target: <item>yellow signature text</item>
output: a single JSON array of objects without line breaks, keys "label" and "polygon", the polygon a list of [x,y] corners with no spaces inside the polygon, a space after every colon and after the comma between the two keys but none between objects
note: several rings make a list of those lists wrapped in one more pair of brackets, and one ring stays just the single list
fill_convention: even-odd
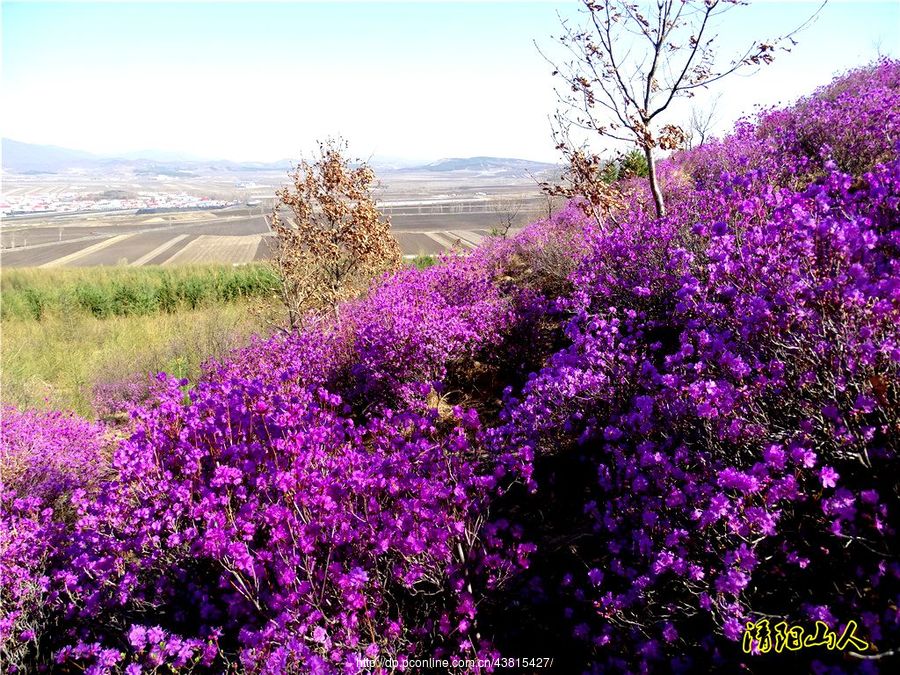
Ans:
[{"label": "yellow signature text", "polygon": [[857,622],[852,620],[848,622],[844,630],[839,633],[831,629],[824,621],[816,621],[813,632],[807,633],[802,626],[790,626],[785,620],[773,625],[769,619],[763,619],[755,622],[747,622],[743,633],[742,646],[743,652],[749,654],[789,651],[797,651],[804,648],[817,647],[824,647],[830,650],[842,651],[851,650],[862,652],[869,649],[869,644],[856,635]]}]

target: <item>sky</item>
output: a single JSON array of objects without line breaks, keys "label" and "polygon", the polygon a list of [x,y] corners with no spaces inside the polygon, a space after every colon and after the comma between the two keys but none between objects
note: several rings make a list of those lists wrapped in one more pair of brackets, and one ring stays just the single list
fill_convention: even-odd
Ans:
[{"label": "sky", "polygon": [[[534,44],[553,54],[552,36],[559,34],[559,16],[578,18],[577,2],[237,3],[233,2],[169,3],[2,2],[2,70],[0,90],[4,103],[0,131],[4,137],[112,155],[157,150],[196,158],[268,161],[298,157],[327,135],[343,135],[356,156],[417,160],[486,155],[557,161],[548,118],[557,107],[552,70]],[[789,54],[780,54],[772,65],[748,76],[733,76],[691,102],[702,108],[718,95],[717,131],[724,131],[756,105],[787,103],[829,81],[835,73],[869,62],[879,54],[900,57],[900,1],[839,2],[831,1]],[[755,37],[779,35],[801,24],[820,3],[769,1],[735,9],[718,28],[723,54]],[[666,121],[684,123],[690,108],[681,104]]]}]

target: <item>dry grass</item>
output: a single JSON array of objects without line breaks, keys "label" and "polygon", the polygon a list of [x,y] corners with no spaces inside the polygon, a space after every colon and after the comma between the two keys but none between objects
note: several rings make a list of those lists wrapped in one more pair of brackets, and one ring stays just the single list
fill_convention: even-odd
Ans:
[{"label": "dry grass", "polygon": [[265,332],[267,327],[254,302],[242,300],[234,303],[153,315],[100,318],[82,314],[67,317],[56,315],[39,320],[6,320],[2,322],[2,339],[0,343],[0,400],[22,407],[72,410],[88,417],[94,416],[93,392],[96,385],[126,380],[140,374],[161,371],[193,380],[199,375],[201,363],[211,357],[220,356],[246,342],[250,334]]}]

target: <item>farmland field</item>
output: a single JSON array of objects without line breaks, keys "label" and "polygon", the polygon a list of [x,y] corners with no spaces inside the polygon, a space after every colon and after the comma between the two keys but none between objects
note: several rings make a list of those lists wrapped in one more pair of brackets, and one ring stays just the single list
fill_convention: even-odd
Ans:
[{"label": "farmland field", "polygon": [[[41,196],[51,208],[77,208],[78,200],[99,190],[151,190],[160,195],[199,195],[231,204],[225,208],[169,210],[159,212],[123,211],[65,211],[8,215],[0,228],[0,253],[4,267],[61,267],[172,265],[191,263],[242,263],[269,258],[271,238],[266,218],[274,203],[274,190],[288,180],[284,171],[252,175],[253,183],[200,175],[172,181],[151,180],[144,177],[4,175],[4,198]],[[495,228],[511,219],[515,228],[547,214],[548,207],[534,180],[526,177],[500,177],[469,174],[439,176],[417,173],[391,172],[378,192],[379,208],[391,220],[392,230],[405,255],[438,254],[456,247],[466,251],[474,248]]]}]

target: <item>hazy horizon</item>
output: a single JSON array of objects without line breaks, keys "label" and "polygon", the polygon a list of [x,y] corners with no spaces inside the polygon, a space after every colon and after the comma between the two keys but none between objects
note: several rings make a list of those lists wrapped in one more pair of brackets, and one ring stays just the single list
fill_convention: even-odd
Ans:
[{"label": "hazy horizon", "polygon": [[[352,155],[415,162],[451,157],[492,156],[558,162],[547,119],[556,106],[551,68],[533,45],[534,40],[550,50],[551,36],[559,33],[558,15],[575,16],[576,2],[550,3],[252,4],[2,3],[4,119],[1,136],[23,142],[64,147],[107,156],[126,156],[145,151],[215,160],[268,162],[297,157],[325,135],[342,135],[350,142]],[[897,57],[900,47],[891,27],[900,25],[900,4],[892,2],[831,2],[790,53],[778,55],[775,63],[753,75],[733,77],[695,99],[698,105],[721,93],[717,133],[729,129],[737,117],[753,112],[754,106],[787,103],[829,81],[835,73],[872,61],[879,54]],[[764,2],[737,9],[720,28],[722,49],[792,30],[817,8],[818,2]],[[687,105],[680,106],[669,119],[676,123],[687,120]]]},{"label": "hazy horizon", "polygon": [[[299,157],[286,156],[271,160],[262,160],[251,158],[236,160],[220,157],[196,155],[175,150],[171,151],[148,148],[120,153],[97,153],[81,148],[39,143],[31,143],[3,136],[2,141],[7,142],[19,143],[40,148],[70,151],[89,155],[98,159],[133,160],[141,160],[167,162],[209,162],[258,163],[270,164],[291,161],[295,161]],[[357,157],[350,148],[353,158],[369,162],[374,161],[385,163],[401,164],[408,167],[456,159],[472,159],[483,157],[494,159],[523,160],[538,163],[555,164],[551,161],[537,160],[526,157],[505,157],[481,154],[477,155],[436,157],[403,157],[392,155],[375,155],[368,157]]]}]

